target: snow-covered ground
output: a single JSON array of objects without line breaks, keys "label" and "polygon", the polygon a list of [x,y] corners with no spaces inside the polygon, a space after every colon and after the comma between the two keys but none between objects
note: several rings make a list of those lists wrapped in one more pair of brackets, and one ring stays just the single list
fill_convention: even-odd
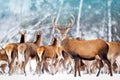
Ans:
[{"label": "snow-covered ground", "polygon": [[120,74],[114,74],[111,78],[109,75],[105,74],[100,74],[99,78],[98,76],[97,78],[95,74],[90,75],[88,74],[82,74],[80,78],[79,76],[76,77],[75,78],[73,74],[69,74],[63,73],[64,74],[58,73],[54,75],[50,75],[46,73],[44,74],[39,75],[41,76],[29,74],[26,76],[22,75],[18,74],[20,75],[15,74],[10,76],[8,74],[4,75],[0,75],[0,80],[120,80]]},{"label": "snow-covered ground", "polygon": [[[36,65],[36,61],[35,60],[31,60],[31,64],[30,63],[29,65],[30,60],[26,66],[26,70],[27,76],[26,76],[23,74],[17,73],[17,72],[13,74],[10,76],[9,77],[8,70],[7,66],[5,70],[6,74],[1,75],[0,73],[0,80],[120,80],[120,74],[115,74],[114,72],[112,78],[110,75],[106,74],[100,74],[99,77],[96,77],[96,74],[94,74],[88,75],[90,74],[85,74],[85,72],[83,71],[81,71],[81,78],[80,76],[74,77],[74,74],[67,74],[64,70],[63,74],[62,72],[58,72],[57,74],[53,75],[51,75],[45,72],[44,74],[40,74],[40,75],[37,74],[33,75],[34,72],[36,67],[35,68]],[[31,67],[33,71],[31,73],[29,69],[30,65],[31,65]]]}]

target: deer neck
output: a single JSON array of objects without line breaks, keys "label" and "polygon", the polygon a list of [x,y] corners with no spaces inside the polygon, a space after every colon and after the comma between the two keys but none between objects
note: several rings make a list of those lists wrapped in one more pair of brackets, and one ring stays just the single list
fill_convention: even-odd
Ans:
[{"label": "deer neck", "polygon": [[25,41],[25,35],[21,35],[20,43],[24,43]]},{"label": "deer neck", "polygon": [[52,44],[53,46],[57,46],[57,39],[55,37],[54,40]]},{"label": "deer neck", "polygon": [[37,35],[37,37],[35,43],[35,44],[39,46],[41,41],[41,35]]}]

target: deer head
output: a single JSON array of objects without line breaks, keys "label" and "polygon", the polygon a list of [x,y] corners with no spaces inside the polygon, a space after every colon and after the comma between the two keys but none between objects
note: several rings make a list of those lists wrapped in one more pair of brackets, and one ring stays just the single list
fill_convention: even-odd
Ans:
[{"label": "deer head", "polygon": [[66,24],[65,27],[66,28],[62,28],[59,24],[55,23],[55,17],[52,18],[52,24],[56,31],[58,31],[61,35],[62,39],[64,39],[67,35],[68,31],[70,30],[73,25],[75,21],[75,17],[72,15],[71,14],[72,20],[71,18],[71,23]]},{"label": "deer head", "polygon": [[34,43],[39,46],[41,42],[42,31],[36,31],[35,33],[36,39]]},{"label": "deer head", "polygon": [[18,34],[20,34],[21,37],[20,42],[20,43],[24,43],[26,39],[26,31],[23,32],[19,31]]}]

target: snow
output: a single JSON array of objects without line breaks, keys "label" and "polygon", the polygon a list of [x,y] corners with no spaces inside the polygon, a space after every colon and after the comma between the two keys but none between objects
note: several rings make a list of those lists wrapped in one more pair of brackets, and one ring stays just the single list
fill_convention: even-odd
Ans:
[{"label": "snow", "polygon": [[67,74],[65,73],[61,74],[63,73],[58,73],[54,75],[47,74],[47,73],[39,75],[41,76],[37,75],[32,75],[31,73],[29,74],[26,76],[25,76],[21,74],[18,75],[16,74],[9,76],[8,74],[4,75],[0,75],[0,80],[119,80],[120,78],[120,74],[114,74],[111,78],[109,75],[105,74],[100,74],[99,78],[98,76],[97,78],[95,74],[90,75],[88,74],[82,74],[80,78],[79,76],[76,77],[75,78],[73,74]]},{"label": "snow", "polygon": [[[43,75],[43,73],[39,75],[37,74],[35,74],[33,75],[36,65],[36,61],[35,60],[31,60],[31,64],[30,65],[30,60],[26,66],[27,76],[26,76],[23,74],[17,73],[17,72],[13,74],[10,76],[9,75],[7,72],[8,72],[8,68],[6,68],[6,74],[0,75],[0,80],[119,80],[120,78],[120,74],[116,74],[114,73],[112,77],[108,74],[101,74],[97,77],[96,78],[96,74],[90,74],[92,75],[88,74],[87,74],[83,71],[81,71],[81,78],[80,76],[74,77],[74,74],[67,74],[64,70],[63,74],[62,72],[59,72],[54,75],[49,74],[45,72]],[[29,67],[31,65],[32,71],[33,72],[30,72]]]}]

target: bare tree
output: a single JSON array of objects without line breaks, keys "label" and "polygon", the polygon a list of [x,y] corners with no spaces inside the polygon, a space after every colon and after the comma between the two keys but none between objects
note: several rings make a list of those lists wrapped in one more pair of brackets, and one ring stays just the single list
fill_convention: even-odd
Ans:
[{"label": "bare tree", "polygon": [[112,0],[109,0],[107,4],[108,6],[108,41],[111,42],[112,40],[112,25],[111,12],[111,8]]},{"label": "bare tree", "polygon": [[[83,0],[80,0],[79,9],[77,22],[77,26],[76,30],[77,32],[76,33],[76,37],[81,36],[82,36],[82,34],[80,30],[80,23],[81,13],[83,2]],[[79,33],[79,31],[80,31],[80,32]]]},{"label": "bare tree", "polygon": [[[60,4],[59,11],[58,11],[57,17],[55,23],[57,23],[59,19],[62,10],[62,6],[63,6],[64,0],[61,0]],[[55,30],[54,27],[53,27],[51,34],[54,34]],[[49,44],[51,44],[51,41],[52,41],[52,36],[50,37],[50,41]],[[54,26],[54,25],[53,25]]]}]

